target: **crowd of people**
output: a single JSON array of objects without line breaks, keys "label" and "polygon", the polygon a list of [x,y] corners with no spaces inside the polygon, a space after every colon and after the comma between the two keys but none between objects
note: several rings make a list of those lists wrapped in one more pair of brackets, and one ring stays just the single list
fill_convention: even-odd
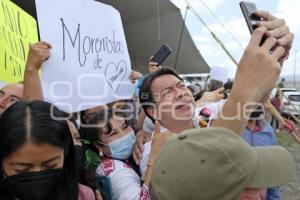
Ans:
[{"label": "crowd of people", "polygon": [[[135,200],[177,200],[187,199],[216,200],[271,200],[280,199],[280,186],[289,182],[295,175],[295,163],[290,153],[284,148],[277,145],[274,131],[270,124],[264,117],[264,103],[268,98],[280,74],[284,62],[288,56],[293,40],[293,35],[284,21],[264,11],[255,13],[263,18],[252,35],[238,67],[233,83],[224,84],[226,88],[215,88],[205,92],[186,85],[181,77],[172,68],[159,66],[154,62],[149,62],[148,73],[143,75],[136,71],[132,71],[129,78],[135,85],[135,91],[132,99],[113,102],[76,113],[67,113],[44,100],[39,72],[43,62],[50,57],[51,44],[43,41],[30,45],[23,82],[7,85],[0,90],[0,161],[1,165],[0,200],[46,200],[50,199],[67,200],[98,200],[102,199]],[[260,45],[261,41],[264,36],[268,38]]]}]

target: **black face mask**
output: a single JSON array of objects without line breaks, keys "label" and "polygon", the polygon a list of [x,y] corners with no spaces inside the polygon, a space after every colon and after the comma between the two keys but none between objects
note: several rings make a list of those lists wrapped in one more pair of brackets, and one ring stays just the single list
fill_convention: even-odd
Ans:
[{"label": "black face mask", "polygon": [[12,196],[17,198],[21,200],[41,200],[52,199],[53,195],[56,195],[59,190],[60,182],[63,176],[62,169],[51,169],[38,172],[32,172],[24,173],[4,178],[1,182],[3,189],[10,193]]}]

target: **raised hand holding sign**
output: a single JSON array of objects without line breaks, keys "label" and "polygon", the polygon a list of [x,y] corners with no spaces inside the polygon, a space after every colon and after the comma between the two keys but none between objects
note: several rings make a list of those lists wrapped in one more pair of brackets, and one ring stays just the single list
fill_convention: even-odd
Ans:
[{"label": "raised hand holding sign", "polygon": [[37,13],[41,39],[49,42],[52,46],[50,59],[43,64],[45,65],[42,69],[42,80],[45,100],[51,101],[65,111],[74,112],[90,108],[118,100],[131,98],[132,90],[133,85],[128,77],[131,71],[131,66],[124,33],[121,18],[119,12],[112,7],[102,3],[91,0],[52,0],[50,3],[43,0],[36,0]]}]

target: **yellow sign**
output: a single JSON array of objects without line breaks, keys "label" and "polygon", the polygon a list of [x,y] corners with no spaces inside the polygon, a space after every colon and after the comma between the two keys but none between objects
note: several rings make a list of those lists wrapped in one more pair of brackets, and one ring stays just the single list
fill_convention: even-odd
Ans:
[{"label": "yellow sign", "polygon": [[9,0],[0,0],[0,81],[3,81],[7,83],[12,83],[16,82],[23,81],[24,71],[26,61],[30,43],[34,43],[38,41],[38,37],[37,24],[35,19],[16,5]]}]

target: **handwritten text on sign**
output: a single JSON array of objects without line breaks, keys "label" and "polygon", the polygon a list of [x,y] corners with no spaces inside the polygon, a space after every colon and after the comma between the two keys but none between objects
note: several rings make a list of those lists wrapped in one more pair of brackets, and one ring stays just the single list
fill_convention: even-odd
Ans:
[{"label": "handwritten text on sign", "polygon": [[14,82],[22,81],[23,79],[25,64],[29,48],[29,44],[38,41],[37,27],[35,19],[9,0],[0,0],[0,65],[0,80],[4,81],[9,83]]},{"label": "handwritten text on sign", "polygon": [[53,46],[50,59],[44,64],[43,69],[42,76],[44,92],[46,99],[55,103],[63,109],[67,111],[77,111],[93,107],[121,99],[130,98],[132,93],[132,85],[128,78],[131,70],[129,56],[121,19],[119,12],[112,7],[92,0],[54,0],[49,3],[42,0],[36,0],[38,19],[41,39],[50,42]]}]

